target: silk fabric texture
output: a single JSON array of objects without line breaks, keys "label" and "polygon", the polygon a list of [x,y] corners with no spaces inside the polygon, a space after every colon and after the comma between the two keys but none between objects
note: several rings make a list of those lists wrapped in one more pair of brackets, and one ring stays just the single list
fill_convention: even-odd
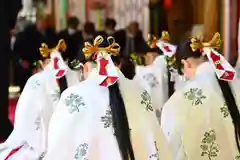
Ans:
[{"label": "silk fabric texture", "polygon": [[[239,153],[237,149],[235,138],[234,129],[231,117],[222,95],[222,92],[218,84],[214,70],[209,62],[206,62],[198,66],[195,78],[191,79],[183,88],[175,92],[173,96],[167,101],[163,108],[161,122],[161,126],[170,146],[173,157],[174,160],[228,160],[232,159],[237,160],[239,157]],[[237,105],[240,102],[239,85],[236,81],[229,82],[236,100]]]},{"label": "silk fabric texture", "polygon": [[[102,79],[97,73],[95,69],[89,75],[88,79],[74,86],[67,89],[62,95],[58,105],[52,117],[49,128],[48,141],[49,146],[48,151],[43,160],[51,160],[55,159],[62,160],[68,160],[73,159],[78,160],[82,159],[89,160],[121,160],[121,157],[113,130],[111,119],[111,113],[109,105],[109,92],[107,87],[98,86]],[[153,160],[158,159],[170,160],[171,156],[163,134],[153,111],[148,109],[146,105],[148,103],[152,103],[150,98],[145,99],[145,103],[141,103],[145,97],[142,97],[145,92],[133,81],[127,80],[119,70],[119,79],[118,83],[125,105],[127,113],[129,125],[131,130],[131,139],[136,160],[144,160],[149,159]]]}]

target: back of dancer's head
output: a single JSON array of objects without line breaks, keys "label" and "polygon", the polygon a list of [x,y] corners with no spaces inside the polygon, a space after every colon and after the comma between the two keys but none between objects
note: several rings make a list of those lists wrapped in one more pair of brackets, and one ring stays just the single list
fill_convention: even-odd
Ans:
[{"label": "back of dancer's head", "polygon": [[[116,83],[108,87],[109,91],[109,100],[112,117],[113,124],[114,130],[114,134],[115,134],[119,149],[123,160],[135,160],[134,155],[134,154],[131,142],[129,125],[125,106],[123,98],[121,92],[119,88],[119,82],[116,82]],[[120,56],[115,56],[111,55],[113,61],[116,66],[120,66],[122,65]],[[99,45],[99,47],[106,47],[109,45],[106,40],[104,42]],[[122,70],[123,74],[126,74],[126,72]]]},{"label": "back of dancer's head", "polygon": [[[240,135],[240,116],[236,102],[232,92],[232,90],[228,82],[223,80],[221,80],[216,76],[217,81],[222,92],[223,97],[226,104],[230,113],[234,127],[235,137],[237,146],[239,151],[240,151],[240,147],[238,139],[239,139]],[[193,58],[194,60],[205,59],[206,59],[206,57],[202,55],[201,49],[197,49],[196,51],[193,51],[190,45],[191,45],[191,41],[189,38],[178,45],[176,55],[176,60],[178,68],[178,70],[181,74],[183,73],[182,70],[183,67],[182,60],[186,60],[189,58]],[[192,61],[193,63],[195,62],[193,61]]]}]

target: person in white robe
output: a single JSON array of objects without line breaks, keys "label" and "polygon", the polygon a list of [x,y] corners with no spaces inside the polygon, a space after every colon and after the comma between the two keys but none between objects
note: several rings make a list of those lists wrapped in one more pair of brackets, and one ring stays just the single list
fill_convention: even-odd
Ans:
[{"label": "person in white robe", "polygon": [[173,44],[168,43],[169,39],[169,35],[167,31],[162,31],[162,36],[159,41],[156,37],[149,35],[148,43],[149,47],[147,52],[144,56],[145,60],[145,65],[140,65],[136,66],[136,74],[134,78],[143,88],[147,90],[151,97],[153,102],[153,106],[156,110],[156,114],[160,122],[161,116],[161,111],[164,104],[173,93],[176,87],[175,86],[175,82],[177,82],[178,75],[176,71],[173,67],[169,65],[168,59],[173,59],[176,50],[176,46],[172,45]]},{"label": "person in white robe", "polygon": [[211,41],[205,43],[201,40],[197,38],[191,38],[179,44],[176,54],[176,61],[180,73],[185,75],[189,80],[183,88],[175,92],[171,98],[164,105],[162,113],[161,126],[170,146],[173,157],[174,160],[238,160],[240,157],[239,135],[240,137],[240,116],[239,112],[240,96],[240,86],[234,79],[236,75],[235,71],[231,65],[226,61],[222,55],[215,50],[220,44],[220,34],[216,33]]},{"label": "person in white robe", "polygon": [[[79,72],[73,71],[70,70],[63,60],[60,53],[66,47],[63,41],[60,41],[58,46],[52,50],[48,49],[46,45],[42,45],[46,47],[41,48],[41,52],[43,56],[49,55],[50,51],[51,55],[50,62],[44,68],[44,70],[31,76],[27,82],[17,104],[16,109],[15,115],[14,130],[6,141],[6,142],[0,145],[0,160],[31,160],[40,159],[45,154],[47,147],[47,139],[48,127],[49,121],[52,115],[60,97],[61,88],[64,89],[64,87],[71,86],[79,82]],[[67,84],[59,84],[60,80],[65,75]]]},{"label": "person in white robe", "polygon": [[99,35],[94,41],[94,45],[85,42],[84,52],[89,55],[95,54],[94,58],[97,63],[97,67],[93,68],[86,80],[65,90],[61,96],[59,103],[50,121],[48,137],[48,151],[43,159],[44,160],[123,160],[129,159],[134,160],[155,160],[159,159],[170,160],[172,159],[165,140],[153,111],[151,99],[148,93],[131,80],[127,79],[115,65],[121,68],[121,64],[114,64],[109,54],[116,56],[120,49],[112,37],[108,37],[109,46],[102,46],[104,39]]}]

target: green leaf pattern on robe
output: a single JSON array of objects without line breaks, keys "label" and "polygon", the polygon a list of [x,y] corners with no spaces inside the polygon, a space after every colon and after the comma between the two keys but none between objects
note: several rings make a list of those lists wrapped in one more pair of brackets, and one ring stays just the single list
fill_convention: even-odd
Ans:
[{"label": "green leaf pattern on robe", "polygon": [[203,92],[202,89],[196,88],[190,88],[190,90],[184,93],[184,97],[190,101],[192,101],[192,105],[195,106],[199,106],[197,105],[203,104],[203,100],[207,98],[204,94],[203,96]]},{"label": "green leaf pattern on robe", "polygon": [[216,134],[214,130],[210,130],[209,132],[205,132],[204,136],[202,140],[202,145],[201,143],[200,147],[202,151],[201,156],[207,157],[208,159],[209,160],[216,160],[219,152],[218,144],[216,142]]},{"label": "green leaf pattern on robe", "polygon": [[108,128],[112,126],[112,117],[111,110],[109,109],[107,110],[106,111],[105,115],[101,117],[101,121],[104,125],[104,128]]},{"label": "green leaf pattern on robe", "polygon": [[76,152],[74,156],[74,160],[87,160],[89,159],[85,158],[87,154],[88,149],[89,147],[87,143],[82,143],[84,144],[81,144],[77,147]]},{"label": "green leaf pattern on robe", "polygon": [[141,98],[141,104],[144,104],[147,111],[153,111],[153,108],[151,98],[147,91],[145,90],[141,95],[142,100]]},{"label": "green leaf pattern on robe", "polygon": [[71,94],[66,97],[65,102],[66,106],[69,107],[69,113],[73,113],[78,112],[80,111],[80,107],[81,107],[85,106],[85,102],[84,102],[82,97],[76,94],[71,93]]},{"label": "green leaf pattern on robe", "polygon": [[228,117],[230,113],[229,114],[229,110],[225,102],[222,107],[220,109],[221,113],[222,113],[224,118]]}]

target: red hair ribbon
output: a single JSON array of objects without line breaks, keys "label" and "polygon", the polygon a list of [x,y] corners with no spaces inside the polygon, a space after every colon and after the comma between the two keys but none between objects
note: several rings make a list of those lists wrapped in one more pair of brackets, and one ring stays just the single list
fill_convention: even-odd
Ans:
[{"label": "red hair ribbon", "polygon": [[109,76],[107,70],[107,66],[109,63],[109,61],[102,57],[99,59],[99,67],[100,65],[99,70],[99,75],[106,76],[107,76],[100,84],[100,86],[102,86],[106,87],[110,85],[115,83],[118,79],[118,77],[114,76]]},{"label": "red hair ribbon", "polygon": [[86,58],[90,58],[90,57],[96,61],[98,65],[99,73],[100,76],[104,77],[104,78],[99,85],[107,87],[115,83],[118,79],[118,73],[116,70],[115,66],[112,61],[110,55],[112,55],[117,56],[120,50],[120,48],[119,44],[115,43],[115,41],[113,37],[108,37],[107,40],[109,46],[105,47],[100,47],[101,44],[106,42],[102,36],[98,36],[94,39],[94,43],[92,44],[88,42],[85,42],[83,50],[84,53]]},{"label": "red hair ribbon", "polygon": [[213,37],[210,41],[205,43],[200,40],[196,38],[192,38],[191,41],[190,46],[193,52],[195,52],[198,50],[199,50],[205,55],[208,57],[209,61],[212,65],[218,78],[226,81],[230,81],[234,79],[236,71],[234,69],[221,54],[217,52],[217,51],[213,49],[220,46],[221,42],[220,35],[219,33],[215,33]]},{"label": "red hair ribbon", "polygon": [[59,62],[59,58],[58,57],[54,57],[53,60],[53,66],[54,68],[57,72],[55,76],[57,77],[57,82],[58,80],[58,79],[64,76],[65,72],[65,70],[63,69],[58,69],[60,68],[58,62]]},{"label": "red hair ribbon", "polygon": [[[211,51],[209,56],[211,59],[216,69],[221,71],[223,72],[221,76],[219,76],[220,79],[229,81],[234,80],[235,76],[235,71],[232,69],[234,68],[232,68],[228,66],[229,67],[224,67],[223,64],[222,60],[223,61],[221,58],[223,58],[219,55],[218,55],[212,51]],[[225,58],[224,60],[226,61]]]}]

